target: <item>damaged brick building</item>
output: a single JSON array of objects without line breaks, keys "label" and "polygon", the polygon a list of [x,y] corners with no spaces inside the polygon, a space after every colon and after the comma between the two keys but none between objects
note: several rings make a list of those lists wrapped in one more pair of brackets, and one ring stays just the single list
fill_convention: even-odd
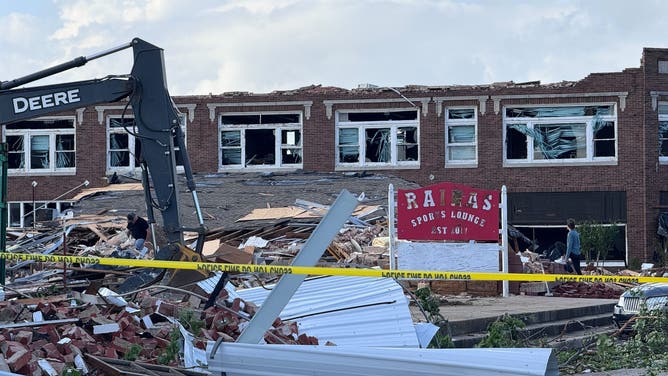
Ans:
[{"label": "damaged brick building", "polygon": [[[318,86],[261,94],[238,92],[215,95],[174,96],[174,100],[181,113],[192,167],[196,174],[219,173],[314,171],[321,172],[383,172],[425,185],[443,181],[455,182],[485,189],[499,189],[505,184],[509,193],[509,222],[542,246],[565,238],[565,221],[569,217],[602,225],[616,225],[620,230],[613,249],[606,257],[611,266],[652,260],[660,246],[657,235],[657,217],[662,210],[668,210],[668,54],[668,49],[644,48],[640,67],[609,73],[593,73],[579,81],[549,84],[509,82],[466,86],[412,86],[389,88],[366,84],[352,90]],[[112,174],[140,176],[137,159],[142,142],[124,129],[133,122],[125,101],[81,108],[75,111],[3,126],[3,140],[9,147],[8,194],[10,227],[26,227],[45,216],[67,209],[78,187],[88,180],[92,187],[105,185]],[[46,206],[31,214],[34,207]]]}]

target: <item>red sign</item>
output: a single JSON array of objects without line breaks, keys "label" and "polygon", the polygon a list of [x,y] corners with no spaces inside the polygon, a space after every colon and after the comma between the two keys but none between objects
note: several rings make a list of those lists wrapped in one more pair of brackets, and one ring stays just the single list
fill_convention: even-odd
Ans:
[{"label": "red sign", "polygon": [[499,240],[499,192],[494,190],[482,190],[458,184],[448,183],[440,183],[432,186],[411,190],[398,190],[397,233],[399,239],[414,240]]}]

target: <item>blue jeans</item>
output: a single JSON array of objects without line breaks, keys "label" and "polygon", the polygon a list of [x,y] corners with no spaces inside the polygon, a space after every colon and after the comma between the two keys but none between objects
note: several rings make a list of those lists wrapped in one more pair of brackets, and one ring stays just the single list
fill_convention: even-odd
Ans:
[{"label": "blue jeans", "polygon": [[136,250],[141,251],[144,247],[145,239],[143,239],[139,238],[141,239],[136,239],[135,244],[135,246]]}]

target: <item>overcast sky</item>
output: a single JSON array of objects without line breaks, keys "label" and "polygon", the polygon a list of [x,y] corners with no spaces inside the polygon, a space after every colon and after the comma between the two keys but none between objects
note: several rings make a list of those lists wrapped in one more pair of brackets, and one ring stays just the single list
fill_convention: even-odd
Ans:
[{"label": "overcast sky", "polygon": [[[172,95],[207,94],[234,91],[266,92],[292,89],[315,84],[352,89],[365,82],[381,86],[485,84],[502,81],[520,82],[538,80],[544,83],[583,79],[590,72],[610,72],[639,66],[643,47],[668,47],[668,1],[619,0],[527,0],[487,1],[441,0],[244,0],[230,1],[196,0],[0,0],[0,80],[7,81],[80,56],[85,56],[129,42],[134,37],[139,37],[164,49],[169,90]],[[104,77],[109,74],[129,74],[132,62],[131,50],[126,50],[39,82],[45,84]]]}]

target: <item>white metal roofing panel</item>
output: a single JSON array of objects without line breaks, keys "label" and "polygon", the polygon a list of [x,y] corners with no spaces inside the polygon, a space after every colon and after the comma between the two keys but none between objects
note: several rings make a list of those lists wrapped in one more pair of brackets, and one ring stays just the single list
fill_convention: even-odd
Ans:
[{"label": "white metal roofing panel", "polygon": [[[321,345],[329,341],[340,346],[376,346],[399,347],[420,347],[408,306],[408,302],[400,285],[391,278],[348,277],[334,276],[309,279],[305,280],[280,315],[281,319],[298,322],[299,332],[318,338]],[[236,291],[243,300],[261,305],[270,292],[262,287]]]},{"label": "white metal roofing panel", "polygon": [[[225,372],[227,376],[244,376],[248,375],[269,376],[292,376],[307,375],[330,376],[356,375],[363,376],[436,376],[478,376],[483,375],[526,376],[541,375],[548,376],[559,375],[558,365],[552,349],[546,348],[511,349],[436,349],[384,348],[341,346],[254,345],[234,343],[222,343],[209,363],[209,371]],[[210,346],[206,353],[211,354]]]}]

